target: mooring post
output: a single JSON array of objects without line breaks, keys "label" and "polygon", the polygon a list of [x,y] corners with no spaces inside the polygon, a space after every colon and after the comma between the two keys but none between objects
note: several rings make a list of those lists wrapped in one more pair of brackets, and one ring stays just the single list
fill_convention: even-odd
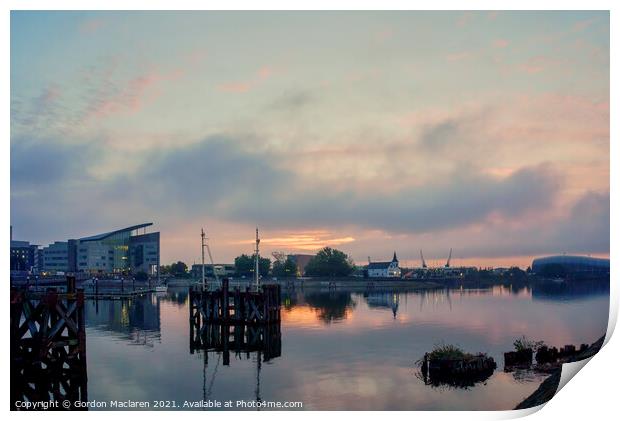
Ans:
[{"label": "mooring post", "polygon": [[223,348],[223,365],[227,366],[230,365],[229,341],[230,333],[230,325],[226,323],[221,325],[221,331],[222,337],[221,337]]},{"label": "mooring post", "polygon": [[222,317],[224,321],[228,321],[229,319],[229,291],[228,293],[229,279],[227,278],[223,278],[222,283],[222,294],[223,304],[222,313]]},{"label": "mooring post", "polygon": [[71,294],[75,292],[76,283],[76,279],[75,276],[68,275],[66,278],[66,290],[67,294]]}]

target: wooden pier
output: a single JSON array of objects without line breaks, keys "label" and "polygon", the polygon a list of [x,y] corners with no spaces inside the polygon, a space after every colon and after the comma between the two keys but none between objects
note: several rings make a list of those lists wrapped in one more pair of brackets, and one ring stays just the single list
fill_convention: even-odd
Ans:
[{"label": "wooden pier", "polygon": [[[53,288],[44,293],[36,293],[20,290],[11,290],[10,318],[11,388],[11,404],[13,409],[18,409],[16,402],[56,402],[58,409],[73,409],[73,403],[77,401],[86,402],[87,397],[86,342],[84,310],[84,294],[82,290],[75,291],[75,280],[67,279],[67,293],[59,293]],[[65,401],[72,402],[67,407]]]},{"label": "wooden pier", "polygon": [[252,291],[248,286],[242,291],[238,286],[230,292],[229,287],[229,280],[224,278],[220,289],[213,291],[207,291],[200,288],[191,289],[189,293],[190,311],[190,353],[200,350],[222,352],[224,359],[224,365],[229,365],[230,351],[236,354],[256,352],[266,361],[281,355],[280,311],[281,300],[279,285],[264,285],[257,291]]},{"label": "wooden pier", "polygon": [[280,291],[280,285],[264,285],[257,291],[253,291],[247,286],[244,291],[238,287],[229,292],[228,278],[224,278],[221,289],[213,291],[203,291],[201,287],[190,289],[189,295],[190,311],[190,323],[200,329],[201,324],[211,323],[228,324],[267,324],[280,322],[280,306],[281,302]]}]

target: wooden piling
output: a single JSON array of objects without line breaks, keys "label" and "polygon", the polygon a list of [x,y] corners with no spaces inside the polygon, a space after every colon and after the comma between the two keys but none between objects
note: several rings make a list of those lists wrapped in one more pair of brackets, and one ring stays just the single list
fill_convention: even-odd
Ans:
[{"label": "wooden piling", "polygon": [[[17,290],[11,290],[11,317],[10,324],[11,356],[11,400],[13,409],[17,409],[16,401],[49,401],[50,397],[61,404],[63,409],[74,409],[73,402],[87,401],[86,343],[83,290],[75,290],[75,279],[67,278],[67,294],[60,294],[52,289],[43,294]],[[65,401],[71,402],[68,408],[63,407]]]},{"label": "wooden piling", "polygon": [[223,279],[222,288],[214,291],[204,291],[199,288],[195,288],[190,291],[190,321],[198,315],[203,319],[203,323],[226,323],[230,324],[241,323],[262,324],[280,321],[280,308],[281,302],[279,285],[263,285],[258,292],[249,290],[241,291],[237,288],[231,293],[228,288],[229,286],[228,279]]}]

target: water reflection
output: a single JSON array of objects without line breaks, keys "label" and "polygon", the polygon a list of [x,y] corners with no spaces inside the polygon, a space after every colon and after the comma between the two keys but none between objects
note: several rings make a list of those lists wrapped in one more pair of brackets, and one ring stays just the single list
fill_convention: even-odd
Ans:
[{"label": "water reflection", "polygon": [[251,353],[255,352],[262,356],[263,361],[268,361],[281,355],[281,336],[280,323],[272,323],[259,325],[249,324],[238,324],[234,325],[209,323],[201,326],[190,323],[190,354],[200,350],[213,351],[224,354],[224,365],[230,365],[230,352],[234,352],[235,356],[240,357],[244,353],[248,359]]},{"label": "water reflection", "polygon": [[333,322],[337,322],[347,318],[352,312],[356,305],[352,298],[351,292],[330,290],[325,291],[317,290],[306,290],[306,292],[298,291],[293,294],[285,293],[283,303],[286,310],[291,310],[297,307],[309,307],[316,311],[312,313],[319,320],[326,324]]},{"label": "water reflection", "polygon": [[398,308],[400,300],[400,293],[394,292],[368,292],[364,294],[367,305],[371,308],[386,308],[391,310],[395,319],[398,312]]},{"label": "water reflection", "polygon": [[490,378],[494,371],[494,369],[490,368],[466,375],[456,375],[452,373],[446,373],[439,371],[422,370],[416,371],[415,376],[419,379],[424,382],[425,385],[440,389],[463,389],[467,390],[472,388],[479,384],[482,384],[486,385],[486,381]]},{"label": "water reflection", "polygon": [[[282,321],[276,346],[279,355],[265,359],[266,348],[249,348],[248,331],[231,328],[230,333],[214,330],[199,339],[200,343],[191,344],[186,289],[170,289],[167,295],[133,300],[131,304],[119,302],[99,302],[98,311],[92,301],[87,303],[89,399],[150,399],[201,400],[205,397],[216,400],[245,400],[302,401],[305,409],[396,410],[479,410],[510,409],[536,389],[545,376],[526,373],[504,373],[503,353],[512,350],[514,340],[522,335],[559,347],[569,344],[592,343],[605,333],[608,316],[608,286],[550,287],[539,285],[505,285],[482,289],[452,288],[419,291],[389,288],[330,289],[306,284],[304,288],[282,289]],[[437,343],[456,344],[469,352],[485,352],[501,365],[491,376],[467,389],[429,387],[417,377],[414,363]],[[135,332],[147,332],[158,337],[155,347],[127,347],[134,339]],[[231,364],[224,365],[223,339],[228,334]]]},{"label": "water reflection", "polygon": [[140,345],[151,347],[161,339],[160,312],[160,302],[162,298],[154,294],[143,297],[119,300],[86,300],[85,309],[86,327],[105,332],[112,333],[116,338],[133,345]]},{"label": "water reflection", "polygon": [[532,295],[534,299],[549,300],[555,301],[578,300],[585,297],[592,296],[609,296],[610,290],[610,285],[608,280],[586,280],[578,282],[553,282],[553,281],[535,284],[532,289]]},{"label": "water reflection", "polygon": [[184,307],[187,303],[189,298],[189,289],[185,288],[170,288],[169,292],[162,293],[158,293],[155,295],[159,298],[160,302],[168,302],[176,305],[180,307]]}]

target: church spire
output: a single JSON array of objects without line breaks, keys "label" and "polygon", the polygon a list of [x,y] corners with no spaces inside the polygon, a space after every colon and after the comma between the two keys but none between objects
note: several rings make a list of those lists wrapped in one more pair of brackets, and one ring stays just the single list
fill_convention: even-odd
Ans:
[{"label": "church spire", "polygon": [[396,253],[394,250],[394,254],[393,257],[392,262],[398,262],[397,255],[396,257]]}]

